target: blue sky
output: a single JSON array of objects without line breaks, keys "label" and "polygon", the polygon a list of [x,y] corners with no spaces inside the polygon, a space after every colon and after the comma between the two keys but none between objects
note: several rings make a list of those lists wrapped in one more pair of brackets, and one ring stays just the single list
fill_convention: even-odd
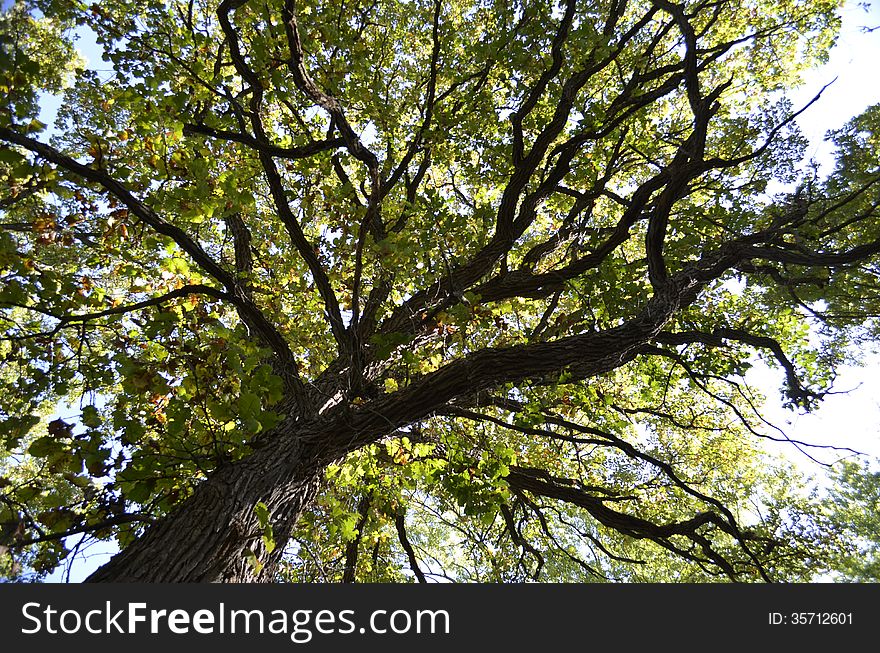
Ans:
[{"label": "blue sky", "polygon": [[[830,127],[839,126],[871,105],[880,102],[877,67],[880,63],[880,3],[875,1],[867,10],[851,0],[847,4],[843,14],[844,20],[838,43],[832,51],[829,61],[824,67],[807,72],[803,86],[789,94],[797,107],[805,104],[826,84],[834,82],[816,104],[798,118],[798,124],[811,142],[811,147],[807,154],[820,160],[827,160],[831,152],[831,147],[824,139],[825,131]],[[866,27],[878,27],[875,32],[865,32]]]}]

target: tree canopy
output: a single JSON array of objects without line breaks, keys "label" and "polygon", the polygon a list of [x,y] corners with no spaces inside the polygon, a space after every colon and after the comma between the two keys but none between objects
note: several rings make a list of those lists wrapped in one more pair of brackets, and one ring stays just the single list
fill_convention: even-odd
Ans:
[{"label": "tree canopy", "polygon": [[[806,143],[794,120],[804,109],[785,98],[804,70],[824,60],[837,35],[840,3],[834,0],[532,0],[175,0],[170,2],[19,0],[0,17],[0,466],[0,573],[49,572],[91,539],[114,540],[122,550],[91,580],[504,581],[802,580],[834,563],[838,542],[822,509],[802,491],[795,470],[763,452],[763,441],[790,438],[760,416],[761,397],[742,378],[758,359],[785,372],[779,400],[795,411],[816,408],[853,348],[876,342],[880,309],[880,104],[832,130],[837,165],[825,176],[803,160]],[[73,41],[86,26],[103,49],[105,62],[86,69]],[[42,97],[64,93],[51,130],[39,120]]]}]

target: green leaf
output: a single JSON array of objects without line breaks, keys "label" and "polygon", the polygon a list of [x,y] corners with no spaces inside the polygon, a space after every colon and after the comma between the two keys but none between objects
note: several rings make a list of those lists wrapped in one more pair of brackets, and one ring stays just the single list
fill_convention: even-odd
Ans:
[{"label": "green leaf", "polygon": [[17,151],[7,147],[0,147],[0,162],[8,164],[13,167],[20,165],[26,161],[26,157],[24,155]]},{"label": "green leaf", "polygon": [[26,128],[26,132],[40,132],[46,129],[46,124],[35,118],[27,124]]},{"label": "green leaf", "polygon": [[238,411],[239,416],[244,420],[256,419],[261,414],[261,402],[259,397],[255,394],[251,392],[243,392],[240,396],[237,403]]},{"label": "green leaf", "polygon": [[257,575],[263,570],[264,564],[260,562],[257,558],[255,553],[250,549],[246,549],[243,554],[243,556],[253,570],[254,574]]},{"label": "green leaf", "polygon": [[254,512],[257,517],[260,524],[261,528],[265,528],[269,524],[270,514],[267,506],[262,502],[258,502],[254,508]]},{"label": "green leaf", "polygon": [[81,420],[84,425],[90,428],[96,428],[101,425],[102,421],[103,421],[96,407],[92,405],[88,405],[83,408]]},{"label": "green leaf", "polygon": [[33,441],[28,448],[28,453],[33,456],[43,458],[62,451],[64,447],[63,443],[59,442],[55,437],[49,436],[44,436]]}]

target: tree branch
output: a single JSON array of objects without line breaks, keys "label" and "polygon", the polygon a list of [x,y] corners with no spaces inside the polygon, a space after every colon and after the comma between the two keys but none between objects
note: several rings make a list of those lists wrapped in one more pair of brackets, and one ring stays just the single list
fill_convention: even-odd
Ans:
[{"label": "tree branch", "polygon": [[413,548],[407,536],[405,524],[405,515],[401,513],[395,516],[395,525],[398,535],[399,541],[405,552],[411,569],[416,577],[419,583],[425,583],[427,582],[424,574],[420,568]]},{"label": "tree branch", "polygon": [[[699,544],[704,551],[732,580],[737,580],[738,574],[730,563],[722,556],[713,550],[708,539],[697,531],[703,526],[711,525],[728,534],[735,535],[728,523],[714,512],[702,512],[687,520],[662,524],[656,524],[632,515],[617,511],[605,506],[602,499],[591,495],[575,487],[558,483],[553,477],[546,473],[537,475],[512,470],[506,478],[509,484],[518,491],[527,491],[534,494],[563,501],[583,508],[599,523],[620,533],[636,539],[648,539],[666,548],[679,549],[669,541],[674,535],[683,536]],[[759,568],[763,575],[763,568]]]},{"label": "tree branch", "polygon": [[216,129],[200,124],[185,124],[183,128],[184,135],[191,136],[204,136],[220,140],[235,142],[245,145],[255,150],[264,152],[274,157],[293,160],[307,158],[319,153],[335,149],[344,145],[344,141],[340,138],[332,138],[320,141],[316,141],[303,146],[285,148],[262,141],[248,134]]},{"label": "tree branch", "polygon": [[43,542],[57,541],[73,535],[85,533],[91,533],[114,526],[131,523],[144,523],[151,524],[156,521],[152,516],[139,513],[130,513],[111,517],[95,524],[91,524],[75,527],[67,530],[61,533],[54,533],[42,535],[36,537],[17,540],[12,540],[6,543],[7,546],[16,547],[22,547]]},{"label": "tree branch", "polygon": [[152,209],[136,198],[125,186],[102,171],[88,167],[63,154],[54,148],[4,127],[0,127],[0,139],[20,145],[66,171],[101,186],[127,207],[129,211],[159,234],[169,237],[207,273],[222,284],[227,290],[227,299],[234,298],[238,308],[246,314],[254,326],[260,339],[273,350],[282,362],[288,386],[300,402],[303,397],[302,384],[298,374],[298,367],[286,341],[274,326],[256,306],[241,295],[241,290],[234,277],[209,256],[206,251],[180,228],[164,220]]},{"label": "tree branch", "polygon": [[356,534],[354,538],[347,543],[345,551],[345,560],[342,581],[344,583],[354,583],[356,579],[357,562],[360,542],[363,534],[363,530],[369,516],[369,511],[372,499],[372,491],[362,496],[358,504],[357,511],[359,517],[356,527]]},{"label": "tree branch", "polygon": [[98,184],[119,200],[133,214],[159,234],[169,237],[201,267],[204,271],[230,290],[235,287],[234,279],[195,242],[182,229],[165,221],[152,209],[136,198],[125,186],[102,171],[86,166],[63,154],[54,148],[4,127],[0,127],[0,139],[19,145],[67,171],[88,181]]},{"label": "tree branch", "polygon": [[[338,299],[333,290],[328,277],[315,252],[314,247],[306,238],[299,223],[293,214],[287,199],[282,180],[271,154],[263,149],[258,149],[259,156],[276,209],[295,247],[308,266],[320,294],[324,302],[331,331],[342,353],[348,346],[345,326],[342,319]],[[269,142],[260,119],[260,107],[262,100],[262,87],[259,77],[248,65],[241,51],[238,35],[230,22],[230,12],[246,4],[249,0],[223,0],[217,10],[219,22],[229,45],[231,57],[237,71],[251,87],[250,116],[252,126],[259,142]]]},{"label": "tree branch", "polygon": [[[338,100],[320,89],[310,76],[304,62],[304,55],[293,1],[285,0],[282,12],[288,42],[290,57],[289,67],[298,88],[309,98],[329,113],[349,152],[357,159],[365,163],[370,171],[375,190],[379,191],[379,161],[375,154],[365,147],[350,125]],[[248,0],[235,0],[239,6]]]},{"label": "tree branch", "polygon": [[656,340],[665,344],[678,345],[694,343],[699,343],[713,347],[725,345],[725,340],[733,340],[771,351],[773,355],[785,371],[788,396],[795,404],[804,408],[808,408],[817,400],[822,398],[826,393],[813,391],[803,386],[793,363],[786,355],[782,347],[778,341],[771,337],[755,335],[742,330],[724,327],[714,328],[711,333],[696,331],[689,331],[670,333],[661,333],[657,335]]}]

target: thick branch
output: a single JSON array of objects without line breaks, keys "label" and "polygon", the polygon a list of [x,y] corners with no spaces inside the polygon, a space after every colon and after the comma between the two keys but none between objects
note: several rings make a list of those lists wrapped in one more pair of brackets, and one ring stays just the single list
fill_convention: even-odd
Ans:
[{"label": "thick branch", "polygon": [[524,147],[523,138],[523,121],[535,107],[552,79],[560,72],[563,62],[562,48],[568,36],[573,21],[576,4],[575,0],[567,0],[564,14],[551,45],[551,55],[552,63],[550,67],[544,71],[529,92],[519,109],[510,115],[510,120],[513,130],[513,159],[514,165],[519,165],[523,158]]}]

